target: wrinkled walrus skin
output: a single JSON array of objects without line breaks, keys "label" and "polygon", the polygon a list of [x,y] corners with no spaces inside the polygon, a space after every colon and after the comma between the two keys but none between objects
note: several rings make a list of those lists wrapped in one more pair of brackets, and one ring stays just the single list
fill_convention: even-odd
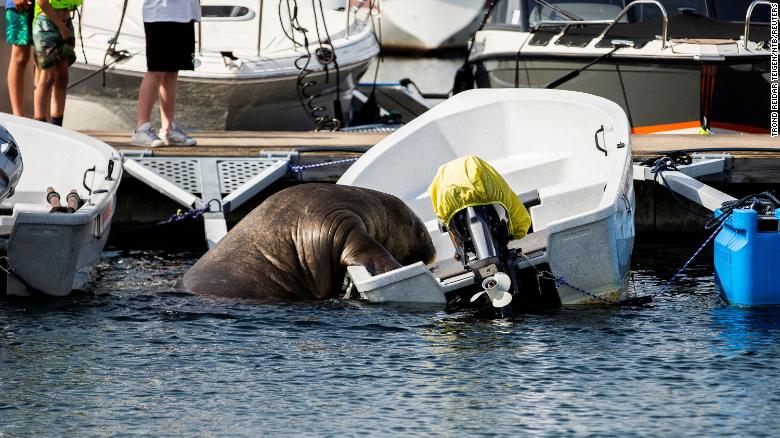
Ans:
[{"label": "wrinkled walrus skin", "polygon": [[363,265],[374,274],[380,274],[418,261],[433,262],[435,250],[425,226],[410,208],[394,196],[363,188],[325,184],[303,184],[276,193],[251,212],[184,274],[179,285],[190,292],[228,297],[251,298],[268,301],[335,298],[339,295],[347,266]]}]

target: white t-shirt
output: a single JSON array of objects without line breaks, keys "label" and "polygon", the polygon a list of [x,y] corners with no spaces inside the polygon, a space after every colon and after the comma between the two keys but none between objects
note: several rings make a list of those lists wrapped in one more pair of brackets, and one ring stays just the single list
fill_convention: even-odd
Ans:
[{"label": "white t-shirt", "polygon": [[144,0],[143,9],[143,18],[144,22],[175,22],[186,23],[194,20],[201,21],[201,15],[200,0]]}]

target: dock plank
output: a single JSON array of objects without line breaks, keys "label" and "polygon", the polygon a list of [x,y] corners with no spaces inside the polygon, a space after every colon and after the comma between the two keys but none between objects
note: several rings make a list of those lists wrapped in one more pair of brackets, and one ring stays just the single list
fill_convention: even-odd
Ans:
[{"label": "dock plank", "polygon": [[[198,142],[197,147],[181,147],[163,146],[154,148],[154,154],[160,156],[171,156],[192,155],[196,156],[249,155],[254,155],[263,150],[291,150],[303,148],[336,148],[353,149],[361,151],[374,145],[386,137],[388,133],[336,132],[298,132],[276,131],[198,131],[190,133]],[[130,134],[123,131],[81,131],[85,134],[98,139],[118,149],[127,150],[138,150],[149,149],[130,144]]]},{"label": "dock plank", "polygon": [[773,138],[768,135],[752,134],[695,135],[659,134],[655,135],[632,135],[632,152],[634,156],[655,155],[683,150],[690,151],[722,151],[749,155],[759,153],[775,154],[780,158],[780,137]]},{"label": "dock plank", "polygon": [[[237,154],[243,153],[253,155],[261,150],[287,150],[303,148],[353,148],[357,150],[372,147],[390,134],[385,132],[370,133],[356,132],[300,132],[278,131],[201,131],[192,133],[198,141],[198,147],[175,147],[163,146],[154,149],[155,155],[180,155],[186,153],[198,155],[209,155],[226,153]],[[767,135],[744,134],[712,135],[686,135],[663,134],[659,135],[632,135],[632,150],[634,155],[642,156],[662,154],[681,150],[696,151],[727,151],[748,154],[767,153],[780,155],[780,137],[774,138]],[[81,131],[85,134],[105,142],[118,149],[139,150],[146,148],[131,145],[129,133],[122,131]]]}]

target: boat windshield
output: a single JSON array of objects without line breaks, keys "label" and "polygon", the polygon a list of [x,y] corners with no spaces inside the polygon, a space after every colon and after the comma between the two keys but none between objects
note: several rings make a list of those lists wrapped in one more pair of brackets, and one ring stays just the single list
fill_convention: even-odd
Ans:
[{"label": "boat windshield", "polygon": [[[747,11],[750,5],[755,0],[713,0],[714,16],[719,19],[738,22],[745,22]],[[764,5],[760,5],[755,8],[750,22],[757,23],[768,23],[770,20],[770,8]]]},{"label": "boat windshield", "polygon": [[[535,25],[541,21],[613,20],[626,5],[633,0],[504,0],[495,6],[488,20],[489,24],[504,26],[517,26],[525,30]],[[669,15],[686,10],[705,16],[712,16],[707,0],[660,0]],[[629,12],[621,21],[626,22],[638,22],[658,19],[662,16],[660,10],[656,5],[638,5]],[[719,0],[728,3],[734,0]]]}]

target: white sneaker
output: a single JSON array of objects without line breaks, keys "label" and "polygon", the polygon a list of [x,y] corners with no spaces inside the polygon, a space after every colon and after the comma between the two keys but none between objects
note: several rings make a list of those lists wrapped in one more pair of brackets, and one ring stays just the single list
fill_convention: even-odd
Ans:
[{"label": "white sneaker", "polygon": [[190,137],[185,133],[183,132],[179,126],[175,124],[171,124],[168,130],[164,132],[161,131],[161,135],[165,144],[173,146],[194,146],[198,143],[196,140]]},{"label": "white sneaker", "polygon": [[132,132],[131,144],[139,146],[155,147],[164,145],[165,144],[162,139],[158,136],[156,131],[148,121],[140,127]]}]

